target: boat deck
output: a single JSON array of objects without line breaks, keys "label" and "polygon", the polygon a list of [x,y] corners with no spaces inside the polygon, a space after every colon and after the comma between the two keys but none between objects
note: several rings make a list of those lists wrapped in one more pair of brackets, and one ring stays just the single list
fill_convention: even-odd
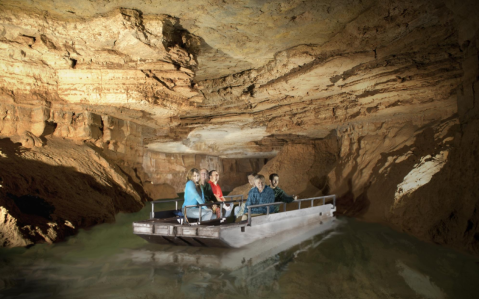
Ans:
[{"label": "boat deck", "polygon": [[[332,218],[335,211],[335,195],[322,197],[305,199],[293,202],[298,204],[298,209],[294,210],[268,214],[252,217],[249,208],[247,220],[236,222],[234,216],[206,221],[196,220],[189,223],[185,221],[186,217],[178,216],[170,217],[179,210],[156,212],[152,211],[151,215],[155,217],[163,215],[163,218],[153,218],[133,223],[133,233],[152,243],[187,246],[239,248],[260,239],[271,237],[279,233],[295,228],[319,224]],[[303,201],[311,201],[310,207],[300,209]],[[323,204],[318,206],[313,205],[315,199],[323,199]],[[268,204],[249,207],[282,205],[282,203]],[[333,203],[326,204],[325,199],[333,199]]]}]

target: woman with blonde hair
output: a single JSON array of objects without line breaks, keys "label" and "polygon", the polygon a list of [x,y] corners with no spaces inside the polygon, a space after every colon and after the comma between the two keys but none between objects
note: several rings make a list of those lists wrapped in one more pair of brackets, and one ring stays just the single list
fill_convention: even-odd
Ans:
[{"label": "woman with blonde hair", "polygon": [[[184,198],[184,202],[182,207],[182,211],[184,211],[184,207],[194,205],[201,204],[205,204],[204,194],[199,184],[200,178],[200,173],[196,167],[187,172]],[[202,221],[206,221],[212,219],[212,210],[206,206],[200,207],[202,208],[192,207],[186,209],[186,216],[190,218],[199,218],[200,212],[201,209],[201,215]]]}]

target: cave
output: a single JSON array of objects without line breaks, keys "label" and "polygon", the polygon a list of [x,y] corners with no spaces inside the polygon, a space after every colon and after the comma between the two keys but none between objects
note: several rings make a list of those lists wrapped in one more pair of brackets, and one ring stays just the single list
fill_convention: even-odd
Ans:
[{"label": "cave", "polygon": [[[0,246],[12,250],[66,243],[71,237],[100,225],[114,224],[120,216],[141,211],[150,201],[175,198],[184,191],[186,173],[192,168],[218,170],[223,191],[248,196],[248,175],[278,173],[282,189],[301,198],[337,194],[337,213],[360,226],[378,224],[435,247],[479,258],[479,93],[479,5],[478,1],[426,0],[411,1],[343,0],[338,1],[262,0],[128,1],[2,0],[0,10]],[[412,271],[408,263],[398,262],[395,267],[404,273]],[[427,298],[446,298],[436,295],[416,293]],[[0,290],[12,281],[0,279]],[[334,295],[348,297],[344,292]]]}]

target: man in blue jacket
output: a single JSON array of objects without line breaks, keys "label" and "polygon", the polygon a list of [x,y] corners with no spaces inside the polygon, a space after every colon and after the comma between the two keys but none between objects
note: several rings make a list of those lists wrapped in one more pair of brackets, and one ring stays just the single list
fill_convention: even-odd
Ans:
[{"label": "man in blue jacket", "polygon": [[[249,192],[248,197],[244,210],[244,214],[247,214],[248,210],[248,206],[269,203],[274,203],[275,197],[274,192],[269,186],[265,185],[265,177],[260,174],[256,176],[254,181],[255,185]],[[267,206],[263,207],[251,208],[251,214],[267,214]],[[274,206],[270,206],[270,212],[272,213],[274,209]]]}]

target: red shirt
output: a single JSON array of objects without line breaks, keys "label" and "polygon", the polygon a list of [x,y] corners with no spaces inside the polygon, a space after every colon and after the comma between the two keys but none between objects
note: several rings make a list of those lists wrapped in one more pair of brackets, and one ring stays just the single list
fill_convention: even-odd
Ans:
[{"label": "red shirt", "polygon": [[213,193],[220,198],[224,197],[223,196],[222,190],[221,189],[219,185],[217,183],[216,185],[211,181],[209,181],[209,183],[211,186]]}]

